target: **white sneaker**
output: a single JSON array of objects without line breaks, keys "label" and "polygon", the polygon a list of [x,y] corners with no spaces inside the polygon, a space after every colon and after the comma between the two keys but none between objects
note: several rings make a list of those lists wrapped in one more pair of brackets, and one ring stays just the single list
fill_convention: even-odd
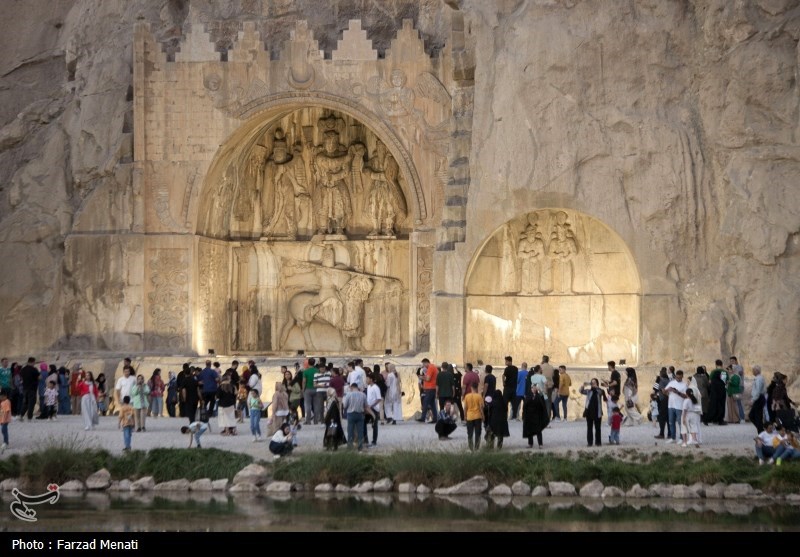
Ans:
[{"label": "white sneaker", "polygon": [[682,443],[680,446],[684,448],[688,447],[687,443]]},{"label": "white sneaker", "polygon": [[273,460],[276,460],[280,459],[280,455],[274,455],[273,458]]},{"label": "white sneaker", "polygon": [[767,461],[767,464],[771,465],[774,464],[774,460],[775,459],[771,458]]},{"label": "white sneaker", "polygon": [[676,441],[672,439],[668,439],[665,444],[675,444],[676,442]]},{"label": "white sneaker", "polygon": [[4,452],[7,448],[9,446],[5,443],[4,442],[1,446],[0,444],[0,453]]},{"label": "white sneaker", "polygon": [[764,465],[765,463],[765,461],[761,458],[758,459],[759,465]]},{"label": "white sneaker", "polygon": [[254,443],[258,441],[258,437],[254,435],[253,437],[253,441]]}]

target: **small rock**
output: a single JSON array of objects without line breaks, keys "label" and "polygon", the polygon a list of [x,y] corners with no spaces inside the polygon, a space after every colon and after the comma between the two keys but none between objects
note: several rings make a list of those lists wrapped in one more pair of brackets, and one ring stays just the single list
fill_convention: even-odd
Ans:
[{"label": "small rock", "polygon": [[785,499],[787,503],[796,504],[800,504],[800,494],[788,494]]},{"label": "small rock", "polygon": [[70,492],[81,492],[86,490],[85,486],[82,481],[76,480],[70,480],[59,486],[59,491]]},{"label": "small rock", "polygon": [[706,487],[705,492],[705,497],[708,499],[720,499],[724,498],[724,494],[726,487],[726,485],[722,483],[718,483]]},{"label": "small rock", "polygon": [[638,483],[631,487],[631,489],[624,495],[628,498],[649,498],[653,495],[651,491],[641,486]]},{"label": "small rock", "polygon": [[700,497],[696,491],[685,485],[684,484],[674,485],[672,491],[672,497],[675,499],[696,499]]},{"label": "small rock", "polygon": [[324,484],[319,484],[315,486],[314,491],[316,493],[328,493],[333,492],[334,488],[332,484],[328,483],[322,483]]},{"label": "small rock", "polygon": [[393,487],[393,481],[389,478],[383,478],[374,483],[373,490],[375,492],[383,493],[391,491]]},{"label": "small rock", "polygon": [[[496,486],[489,491],[490,496],[510,497],[513,493],[510,487],[504,484],[501,484]],[[510,498],[509,501],[510,504]]]},{"label": "small rock", "polygon": [[227,491],[230,481],[226,478],[222,478],[220,479],[212,481],[212,491]]},{"label": "small rock", "polygon": [[153,489],[155,485],[154,477],[150,476],[147,476],[133,482],[130,487],[130,491],[149,491]]},{"label": "small rock", "polygon": [[350,486],[348,486],[344,484],[337,484],[335,488],[335,492],[340,493],[349,493],[351,490]]},{"label": "small rock", "polygon": [[513,495],[526,496],[530,495],[531,491],[530,486],[526,483],[522,481],[517,481],[512,484],[511,488]]},{"label": "small rock", "polygon": [[177,479],[179,480],[174,480],[160,483],[155,485],[153,489],[155,491],[184,492],[189,491],[191,483],[186,479]]},{"label": "small rock", "polygon": [[263,485],[267,479],[267,471],[263,466],[254,463],[248,465],[236,474],[233,480],[233,484],[244,483],[252,483],[258,486]]},{"label": "small rock", "polygon": [[104,468],[90,475],[86,480],[86,487],[90,490],[107,490],[111,483],[111,473],[106,469]]},{"label": "small rock", "polygon": [[0,484],[0,491],[10,491],[14,489],[20,489],[21,483],[20,478],[8,478],[1,481]]},{"label": "small rock", "polygon": [[620,498],[625,497],[625,492],[621,489],[615,486],[608,486],[603,489],[601,496],[603,499],[610,498]]},{"label": "small rock", "polygon": [[122,479],[124,480],[116,481],[112,482],[108,489],[109,491],[122,492],[126,492],[131,490],[132,481],[126,479]]},{"label": "small rock", "polygon": [[601,497],[603,492],[604,486],[600,480],[595,479],[580,488],[579,495],[584,498],[597,498]]},{"label": "small rock", "polygon": [[290,482],[280,481],[274,481],[269,483],[264,487],[264,491],[272,493],[290,493],[292,490],[292,485]]},{"label": "small rock", "polygon": [[534,497],[547,497],[551,494],[548,488],[544,486],[537,486],[532,490],[531,495]]},{"label": "small rock", "polygon": [[256,484],[248,482],[242,482],[233,485],[228,492],[233,493],[255,493],[259,492],[259,488]]},{"label": "small rock", "polygon": [[554,497],[564,497],[575,496],[577,495],[575,487],[573,484],[566,482],[558,482],[552,481],[548,483],[548,487],[550,494]]},{"label": "small rock", "polygon": [[430,494],[432,490],[427,486],[423,484],[420,484],[416,489],[416,493],[420,495],[425,495]]},{"label": "small rock", "polygon": [[374,483],[370,481],[365,481],[354,486],[351,491],[355,493],[368,493],[373,491]]},{"label": "small rock", "polygon": [[695,483],[688,487],[698,495],[698,497],[702,498],[706,496],[706,490],[708,486],[700,481]]},{"label": "small rock", "polygon": [[416,493],[416,488],[415,484],[407,482],[403,482],[398,485],[397,490],[400,493]]},{"label": "small rock", "polygon": [[673,486],[659,483],[657,484],[652,484],[649,488],[650,492],[656,496],[663,498],[672,498],[672,487]]},{"label": "small rock", "polygon": [[189,491],[204,492],[208,492],[213,491],[213,485],[212,481],[208,478],[202,478],[204,479],[199,479],[192,482],[189,487]]},{"label": "small rock", "polygon": [[738,483],[734,484],[730,484],[724,491],[724,499],[739,499],[748,497],[753,494],[753,488],[749,484],[743,483]]},{"label": "small rock", "polygon": [[468,480],[447,488],[437,488],[434,492],[441,495],[477,495],[482,494],[488,490],[489,486],[488,480],[482,476],[474,476]]}]

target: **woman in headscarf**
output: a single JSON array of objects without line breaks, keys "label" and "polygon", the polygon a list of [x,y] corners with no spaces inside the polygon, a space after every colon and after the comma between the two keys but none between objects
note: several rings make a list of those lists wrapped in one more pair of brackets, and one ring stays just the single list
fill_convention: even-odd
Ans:
[{"label": "woman in headscarf", "polygon": [[171,417],[175,417],[175,411],[178,400],[177,385],[177,381],[176,374],[170,370],[168,373],[168,383],[166,389],[167,393],[166,404],[168,415]]},{"label": "woman in headscarf", "polygon": [[627,367],[625,371],[627,375],[623,388],[624,397],[625,397],[626,414],[622,424],[628,426],[635,425],[640,425],[643,419],[641,414],[638,409],[638,381],[635,369],[631,367]]},{"label": "woman in headscarf", "polygon": [[725,419],[726,397],[726,388],[725,381],[722,376],[721,361],[718,360],[718,366],[710,373],[709,388],[710,407],[709,412],[708,421],[721,425],[726,425]]},{"label": "woman in headscarf", "polygon": [[507,407],[504,401],[502,390],[496,389],[493,394],[491,403],[489,405],[489,411],[487,419],[487,428],[486,439],[488,448],[492,450],[496,439],[498,451],[503,445],[503,439],[510,436],[508,425]]},{"label": "woman in headscarf", "polygon": [[271,401],[272,413],[270,424],[270,435],[276,433],[282,424],[286,422],[290,412],[288,395],[282,382],[277,382],[275,385],[275,392]]},{"label": "woman in headscarf", "polygon": [[99,424],[99,418],[97,402],[98,392],[92,372],[86,372],[84,376],[79,380],[76,386],[78,392],[80,396],[80,412],[83,417],[84,429],[88,431]]},{"label": "woman in headscarf", "polygon": [[237,421],[235,413],[237,398],[237,390],[234,386],[231,379],[231,374],[226,373],[223,377],[215,396],[218,401],[218,426],[220,427],[221,435],[236,435],[236,427]]},{"label": "woman in headscarf", "polygon": [[150,406],[150,388],[145,382],[143,375],[139,374],[136,378],[136,381],[131,388],[130,393],[131,402],[134,408],[136,427],[137,432],[146,431],[146,418],[148,410]]},{"label": "woman in headscarf", "polygon": [[106,378],[104,373],[100,373],[97,378],[96,382],[98,393],[98,410],[101,415],[105,416],[107,409],[107,399]]},{"label": "woman in headscarf", "polygon": [[344,433],[341,422],[341,410],[339,401],[337,397],[335,389],[329,387],[327,390],[326,410],[324,420],[325,427],[323,441],[323,445],[326,450],[331,450],[336,451],[340,445],[346,442]]},{"label": "woman in headscarf", "polygon": [[701,421],[706,425],[708,425],[709,399],[709,377],[704,366],[697,366],[695,375],[692,378],[689,384],[689,388],[692,388],[695,396],[701,405],[702,411]]},{"label": "woman in headscarf", "polygon": [[533,436],[537,438],[539,448],[543,448],[543,442],[542,433],[549,423],[549,414],[547,404],[543,394],[540,391],[540,385],[536,382],[532,382],[530,388],[523,404],[523,430],[522,434],[523,438],[527,439],[529,449],[533,449]]},{"label": "woman in headscarf", "polygon": [[69,391],[69,372],[63,365],[58,371],[58,389],[59,393],[58,404],[58,414],[63,415],[67,415],[71,414],[71,409]]},{"label": "woman in headscarf", "polygon": [[387,388],[384,409],[388,423],[393,425],[403,420],[402,411],[402,395],[400,385],[400,380],[394,364],[389,362],[386,366],[387,370],[386,381]]},{"label": "woman in headscarf", "polygon": [[607,400],[606,394],[599,385],[599,381],[594,377],[589,384],[585,384],[580,390],[580,393],[586,397],[584,415],[587,425],[587,445],[591,448],[594,439],[594,445],[601,446],[601,425],[603,414],[603,402]]}]

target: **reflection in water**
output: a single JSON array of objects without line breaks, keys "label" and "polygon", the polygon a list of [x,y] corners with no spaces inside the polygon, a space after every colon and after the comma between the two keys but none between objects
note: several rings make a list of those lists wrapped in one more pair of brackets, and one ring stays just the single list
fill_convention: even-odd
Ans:
[{"label": "reflection in water", "polygon": [[545,531],[738,531],[746,530],[800,531],[800,506],[774,505],[764,501],[625,499],[610,500],[562,499],[542,499],[526,497],[447,497],[410,494],[257,494],[227,495],[215,492],[139,493],[96,493],[63,495],[57,504],[42,510],[36,523],[24,523],[14,518],[7,509],[11,501],[9,494],[0,496],[4,510],[0,515],[0,531],[98,531],[121,532],[152,531],[264,531],[282,530],[403,531],[465,530],[480,526],[482,531],[534,530]]}]

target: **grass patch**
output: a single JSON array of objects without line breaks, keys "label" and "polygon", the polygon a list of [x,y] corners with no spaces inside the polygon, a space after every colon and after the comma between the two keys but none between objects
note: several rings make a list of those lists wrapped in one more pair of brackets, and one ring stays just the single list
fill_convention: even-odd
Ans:
[{"label": "grass patch", "polygon": [[34,451],[23,456],[19,472],[22,477],[35,485],[44,485],[50,482],[60,484],[72,479],[83,479],[92,473],[105,466],[110,456],[108,452],[97,447],[78,434],[47,437]]},{"label": "grass patch", "polygon": [[191,481],[203,478],[218,479],[226,478],[231,479],[243,468],[253,462],[253,457],[245,454],[235,453],[211,448],[202,450],[192,449],[156,449],[148,452],[135,471],[138,477],[153,476],[156,483],[166,481],[185,478]]}]

